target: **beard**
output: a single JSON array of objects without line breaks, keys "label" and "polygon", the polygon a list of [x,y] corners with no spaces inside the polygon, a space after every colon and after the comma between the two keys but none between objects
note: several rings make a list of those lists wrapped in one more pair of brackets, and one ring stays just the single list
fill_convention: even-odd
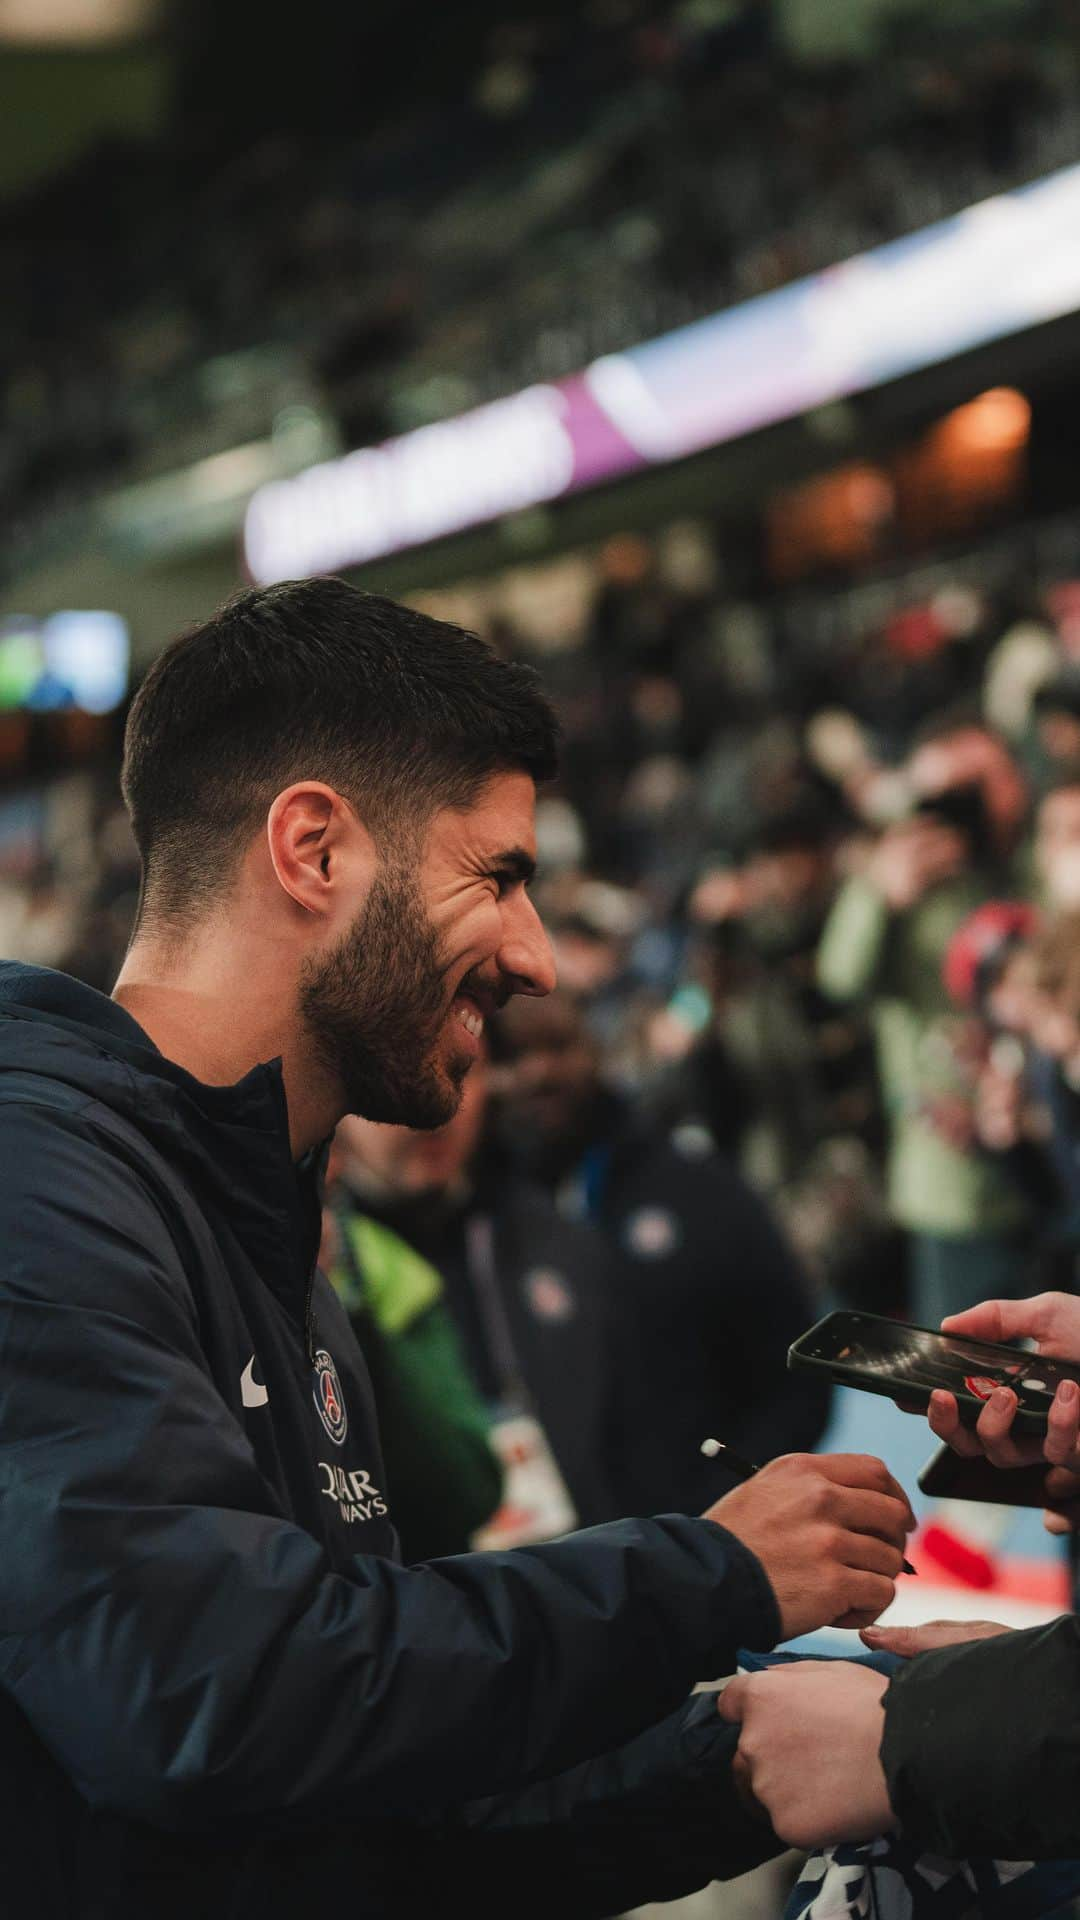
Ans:
[{"label": "beard", "polygon": [[384,862],[356,919],[332,951],[306,962],[300,977],[299,1011],[320,1064],[341,1083],[345,1112],[379,1122],[432,1130],[446,1123],[456,1113],[470,1058],[440,1065],[436,1048],[450,1008],[438,938],[413,877],[405,870]]}]

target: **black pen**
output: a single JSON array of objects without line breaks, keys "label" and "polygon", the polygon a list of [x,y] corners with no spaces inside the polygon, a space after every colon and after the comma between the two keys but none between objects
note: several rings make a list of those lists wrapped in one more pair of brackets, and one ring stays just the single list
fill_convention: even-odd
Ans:
[{"label": "black pen", "polygon": [[[700,1452],[706,1457],[712,1459],[721,1458],[721,1463],[740,1481],[746,1481],[760,1471],[760,1468],[721,1440],[710,1437],[701,1442]],[[915,1575],[917,1571],[905,1557],[902,1561],[902,1570],[905,1574]]]}]

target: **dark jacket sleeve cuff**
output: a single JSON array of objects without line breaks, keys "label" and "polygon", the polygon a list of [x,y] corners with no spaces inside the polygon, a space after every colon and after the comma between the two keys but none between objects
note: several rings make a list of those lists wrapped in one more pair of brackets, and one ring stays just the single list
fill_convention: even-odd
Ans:
[{"label": "dark jacket sleeve cuff", "polygon": [[885,1723],[881,1755],[892,1804],[908,1840],[920,1849],[953,1858],[983,1855],[1005,1859],[1071,1858],[1080,1855],[1080,1622],[1068,1615],[1047,1625],[918,1656],[899,1672],[884,1697]]},{"label": "dark jacket sleeve cuff", "polygon": [[702,1524],[722,1543],[729,1560],[730,1570],[726,1584],[718,1589],[718,1602],[724,1611],[723,1628],[728,1637],[724,1647],[725,1660],[714,1673],[701,1678],[715,1678],[734,1671],[737,1648],[744,1646],[760,1652],[773,1648],[782,1637],[782,1623],[775,1595],[761,1562],[737,1537],[715,1522],[705,1520]]}]

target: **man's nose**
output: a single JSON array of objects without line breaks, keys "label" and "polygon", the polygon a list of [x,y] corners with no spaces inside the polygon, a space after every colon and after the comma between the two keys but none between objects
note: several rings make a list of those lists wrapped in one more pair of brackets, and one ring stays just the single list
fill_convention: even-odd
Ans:
[{"label": "man's nose", "polygon": [[498,956],[500,971],[514,980],[513,992],[541,998],[551,992],[556,984],[556,969],[554,957],[548,936],[530,899],[523,893],[506,925],[504,941]]}]

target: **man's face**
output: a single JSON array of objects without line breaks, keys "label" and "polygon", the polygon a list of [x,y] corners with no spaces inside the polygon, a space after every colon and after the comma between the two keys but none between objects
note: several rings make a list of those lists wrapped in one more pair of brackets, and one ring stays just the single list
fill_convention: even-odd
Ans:
[{"label": "man's face", "polygon": [[496,1078],[502,1097],[504,1123],[522,1151],[542,1157],[575,1140],[593,1108],[601,1081],[598,1051],[575,1005],[560,994],[541,1007],[516,1007],[499,1022],[506,1058]]},{"label": "man's face", "polygon": [[321,1059],[342,1083],[346,1111],[377,1121],[421,1128],[442,1127],[457,1110],[465,1077],[481,1052],[484,1021],[514,994],[545,995],[555,983],[551,949],[525,888],[535,863],[535,788],[528,774],[497,774],[471,808],[437,813],[418,861],[388,856],[383,861],[361,910],[338,944],[307,962],[301,979],[300,1013]]}]

